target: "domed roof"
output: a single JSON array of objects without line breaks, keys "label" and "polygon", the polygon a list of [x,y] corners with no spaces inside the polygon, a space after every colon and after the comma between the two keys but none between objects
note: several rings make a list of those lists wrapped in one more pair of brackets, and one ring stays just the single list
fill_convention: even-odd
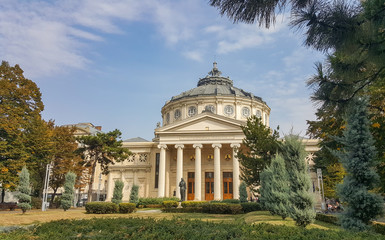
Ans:
[{"label": "domed roof", "polygon": [[213,64],[213,69],[208,74],[205,78],[199,80],[196,88],[191,89],[171,98],[170,102],[186,98],[201,96],[234,96],[252,99],[262,102],[262,98],[255,96],[251,93],[235,87],[233,85],[233,81],[227,77],[223,77],[217,67],[217,63],[215,61]]}]

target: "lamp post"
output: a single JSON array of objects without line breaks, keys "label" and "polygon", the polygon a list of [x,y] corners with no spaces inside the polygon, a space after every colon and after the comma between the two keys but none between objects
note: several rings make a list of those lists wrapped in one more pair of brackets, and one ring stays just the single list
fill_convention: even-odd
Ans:
[{"label": "lamp post", "polygon": [[42,209],[42,211],[46,211],[47,204],[48,204],[47,200],[48,196],[48,190],[50,178],[51,170],[52,165],[51,164],[47,164],[46,167],[46,172],[44,185],[43,192]]},{"label": "lamp post", "polygon": [[324,189],[323,184],[322,169],[318,168],[317,170],[317,174],[318,184],[319,193],[322,199],[321,200],[321,208],[322,210],[326,210],[325,206],[324,197]]}]

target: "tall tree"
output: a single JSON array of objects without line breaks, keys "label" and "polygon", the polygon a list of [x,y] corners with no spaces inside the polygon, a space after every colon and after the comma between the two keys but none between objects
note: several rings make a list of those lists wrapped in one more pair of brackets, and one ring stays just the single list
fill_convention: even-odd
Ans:
[{"label": "tall tree", "polygon": [[290,193],[290,183],[288,173],[287,173],[284,160],[281,155],[276,155],[272,160],[270,165],[265,168],[261,175],[260,201],[266,209],[270,211],[271,214],[280,216],[284,219],[289,216],[290,211],[289,209],[291,208],[289,199]]},{"label": "tall tree", "polygon": [[108,166],[113,164],[116,162],[122,161],[126,159],[130,153],[128,149],[122,147],[122,140],[119,140],[121,135],[120,131],[116,129],[116,130],[106,133],[98,133],[93,136],[82,136],[77,138],[77,140],[81,146],[78,148],[77,152],[82,153],[82,157],[87,161],[87,164],[90,168],[90,174],[88,186],[88,201],[91,201],[92,193],[92,188],[95,176],[96,168],[99,165],[103,174],[109,174]]},{"label": "tall tree", "polygon": [[16,195],[19,200],[18,206],[22,209],[23,215],[27,210],[31,209],[31,195],[30,197],[31,190],[29,178],[29,173],[26,167],[24,166],[21,171],[19,177],[19,185],[17,189],[20,192]]},{"label": "tall tree", "polygon": [[307,164],[305,160],[306,156],[306,152],[304,146],[298,136],[292,135],[287,135],[282,146],[281,153],[285,163],[289,178],[290,190],[290,195],[289,199],[290,205],[290,216],[296,221],[296,225],[305,227],[314,221],[315,216],[315,212],[313,208],[314,200],[311,191],[310,193],[311,182]]},{"label": "tall tree", "polygon": [[269,128],[264,125],[259,117],[255,116],[251,116],[247,121],[246,125],[241,127],[245,137],[243,140],[242,148],[238,152],[237,156],[241,165],[241,177],[244,182],[249,186],[251,191],[256,191],[256,187],[260,185],[260,174],[266,165],[270,164],[270,162],[274,155],[278,151],[279,147],[278,137],[279,137],[278,129],[273,131]]},{"label": "tall tree", "polygon": [[7,62],[3,61],[0,66],[0,173],[0,180],[3,190],[8,189],[14,190],[17,185],[18,181],[17,173],[20,172],[26,161],[30,157],[24,145],[25,131],[26,127],[32,119],[40,116],[40,112],[45,108],[41,100],[41,94],[39,89],[34,82],[24,77],[22,69],[17,65],[11,67]]},{"label": "tall tree", "polygon": [[383,213],[383,201],[380,195],[371,192],[379,178],[374,169],[375,164],[374,159],[376,155],[375,150],[374,141],[369,129],[369,123],[367,109],[367,101],[362,98],[353,100],[347,116],[347,127],[342,138],[340,140],[344,146],[344,151],[337,153],[340,158],[343,165],[347,172],[343,183],[339,188],[339,192],[342,201],[346,203],[346,208],[341,218],[341,224],[344,228],[359,231],[365,230],[372,219]]},{"label": "tall tree", "polygon": [[69,209],[72,206],[74,198],[74,187],[76,178],[76,174],[71,172],[68,172],[65,176],[64,192],[61,199],[61,205],[64,210],[65,211]]}]

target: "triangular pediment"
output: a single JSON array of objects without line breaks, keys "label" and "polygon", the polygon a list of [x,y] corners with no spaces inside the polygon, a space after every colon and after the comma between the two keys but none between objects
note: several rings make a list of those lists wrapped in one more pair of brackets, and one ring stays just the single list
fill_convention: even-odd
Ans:
[{"label": "triangular pediment", "polygon": [[205,132],[209,131],[212,132],[228,132],[241,131],[240,126],[245,123],[241,121],[210,113],[203,113],[193,117],[182,120],[157,129],[154,131],[158,134],[175,132],[173,133],[187,133],[192,132],[190,133]]}]

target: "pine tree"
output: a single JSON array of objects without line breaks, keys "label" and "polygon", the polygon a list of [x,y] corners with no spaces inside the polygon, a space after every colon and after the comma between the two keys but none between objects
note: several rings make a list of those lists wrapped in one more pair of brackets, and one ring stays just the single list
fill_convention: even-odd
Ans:
[{"label": "pine tree", "polygon": [[123,192],[124,183],[122,181],[118,180],[116,182],[115,180],[115,185],[113,193],[113,196],[111,201],[114,203],[118,204],[122,202]]},{"label": "pine tree", "polygon": [[69,209],[72,205],[74,198],[74,187],[76,178],[76,174],[71,172],[69,172],[65,175],[64,192],[61,199],[61,205],[64,210],[65,211]]},{"label": "pine tree", "polygon": [[30,197],[31,189],[30,184],[29,173],[26,167],[24,166],[21,171],[19,177],[19,185],[17,190],[20,192],[17,195],[17,196],[19,200],[18,206],[22,209],[23,215],[27,210],[31,209],[31,195]]},{"label": "pine tree", "polygon": [[138,197],[139,191],[138,193],[139,189],[139,186],[137,185],[133,185],[131,191],[130,195],[130,199],[129,202],[132,203],[138,203],[139,199],[139,195]]},{"label": "pine tree", "polygon": [[340,219],[343,228],[359,231],[367,229],[370,220],[383,213],[383,201],[379,195],[369,191],[373,189],[379,178],[374,169],[375,164],[374,160],[376,153],[374,145],[374,141],[369,129],[369,124],[367,108],[367,99],[354,99],[349,109],[347,116],[347,125],[343,136],[340,140],[344,146],[343,151],[337,153],[347,173],[344,179],[343,184],[339,185],[338,192],[342,201],[346,203],[346,207],[344,212]]},{"label": "pine tree", "polygon": [[284,161],[281,155],[277,155],[274,159],[273,157],[271,164],[261,173],[261,186],[260,191],[261,195],[260,199],[264,207],[269,210],[272,215],[279,215],[284,219],[289,216],[289,211],[290,207],[289,200],[289,195],[290,189],[289,178],[286,170]]},{"label": "pine tree", "polygon": [[285,163],[289,178],[290,190],[289,203],[290,201],[290,216],[296,221],[296,225],[305,227],[309,224],[313,222],[315,217],[315,212],[313,209],[314,200],[312,194],[309,190],[310,190],[311,184],[310,177],[308,171],[308,167],[305,160],[306,154],[305,149],[303,145],[298,136],[293,135],[285,136],[285,140],[282,146],[282,151],[281,153]]},{"label": "pine tree", "polygon": [[245,182],[241,182],[240,186],[239,187],[239,191],[240,201],[241,203],[249,201],[247,199],[247,196],[248,198],[246,187],[247,187]]}]

